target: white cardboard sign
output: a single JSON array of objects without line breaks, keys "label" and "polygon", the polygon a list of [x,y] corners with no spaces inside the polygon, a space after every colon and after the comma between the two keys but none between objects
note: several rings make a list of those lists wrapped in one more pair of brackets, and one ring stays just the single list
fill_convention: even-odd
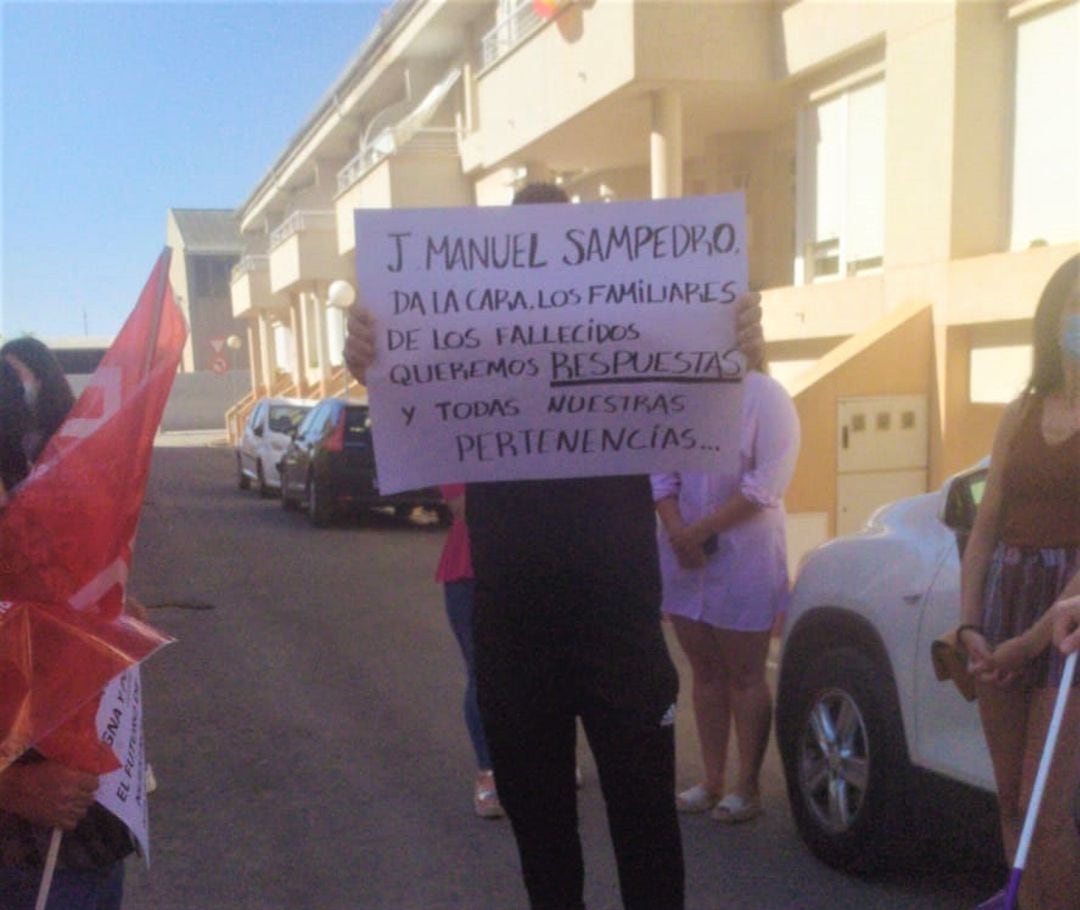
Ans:
[{"label": "white cardboard sign", "polygon": [[674,470],[716,470],[737,460],[743,359],[736,349],[734,300],[747,286],[744,202],[741,194],[660,201],[469,208],[355,211],[357,277],[361,297],[376,319],[376,359],[367,375],[379,486],[384,494],[437,483],[635,474]]},{"label": "white cardboard sign", "polygon": [[96,797],[97,801],[125,824],[139,845],[141,854],[148,865],[150,857],[145,755],[142,718],[141,684],[140,669],[136,666],[122,673],[110,682],[104,691],[97,715],[97,728],[103,742],[111,747],[121,762],[120,768],[101,777]]}]

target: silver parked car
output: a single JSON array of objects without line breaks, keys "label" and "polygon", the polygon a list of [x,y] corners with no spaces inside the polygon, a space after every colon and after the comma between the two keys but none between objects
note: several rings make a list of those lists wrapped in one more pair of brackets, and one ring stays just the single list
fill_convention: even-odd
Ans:
[{"label": "silver parked car", "polygon": [[964,700],[953,685],[936,679],[931,660],[931,642],[960,621],[960,561],[986,481],[986,461],[948,481],[941,490],[895,502],[878,510],[859,533],[821,545],[805,559],[796,581],[782,647],[777,703],[777,732],[791,809],[801,836],[818,858],[839,869],[867,871],[889,864],[897,851],[921,833],[914,806],[917,785],[927,778],[926,772],[985,791],[993,790],[992,770],[975,704]]},{"label": "silver parked car", "polygon": [[312,400],[288,398],[264,398],[257,403],[250,413],[236,451],[237,481],[240,489],[246,490],[254,483],[261,496],[267,496],[280,488],[280,461],[299,423],[317,402]]}]

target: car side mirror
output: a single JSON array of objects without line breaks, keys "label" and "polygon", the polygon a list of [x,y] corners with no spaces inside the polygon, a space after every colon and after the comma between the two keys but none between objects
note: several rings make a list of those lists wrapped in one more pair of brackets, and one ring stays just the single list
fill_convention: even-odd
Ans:
[{"label": "car side mirror", "polygon": [[263,426],[259,425],[254,428],[253,434],[258,437],[262,437],[264,434],[264,430]]},{"label": "car side mirror", "polygon": [[953,479],[947,488],[940,516],[940,520],[955,533],[960,557],[962,557],[973,527],[982,490],[985,484],[985,475],[977,475],[965,474]]}]

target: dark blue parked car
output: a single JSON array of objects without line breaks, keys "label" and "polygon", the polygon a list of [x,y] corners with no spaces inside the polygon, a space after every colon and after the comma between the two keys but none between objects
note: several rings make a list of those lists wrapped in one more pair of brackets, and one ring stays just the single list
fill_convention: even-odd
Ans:
[{"label": "dark blue parked car", "polygon": [[384,496],[379,492],[371,434],[371,422],[367,403],[364,399],[337,397],[322,400],[305,417],[297,428],[280,464],[282,506],[288,509],[304,506],[313,525],[322,526],[330,522],[346,507],[356,510],[391,506],[399,516],[406,516],[419,506],[436,512],[444,524],[449,516],[436,486]]}]

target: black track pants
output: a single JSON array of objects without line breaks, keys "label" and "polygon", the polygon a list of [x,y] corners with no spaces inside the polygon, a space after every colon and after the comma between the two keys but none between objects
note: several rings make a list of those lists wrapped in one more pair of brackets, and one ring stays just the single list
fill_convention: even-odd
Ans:
[{"label": "black track pants", "polygon": [[[516,513],[525,524],[495,521],[511,511],[504,500],[497,515],[471,485],[467,497],[477,583],[474,619],[478,697],[499,794],[517,839],[525,882],[532,910],[582,910],[583,870],[574,779],[576,718],[580,717],[599,770],[625,910],[681,910],[684,904],[683,861],[674,797],[674,710],[679,682],[660,629],[654,519],[647,486],[623,477],[595,488],[567,490],[566,483],[548,482],[528,487]],[[515,488],[500,484],[503,500]]]}]

